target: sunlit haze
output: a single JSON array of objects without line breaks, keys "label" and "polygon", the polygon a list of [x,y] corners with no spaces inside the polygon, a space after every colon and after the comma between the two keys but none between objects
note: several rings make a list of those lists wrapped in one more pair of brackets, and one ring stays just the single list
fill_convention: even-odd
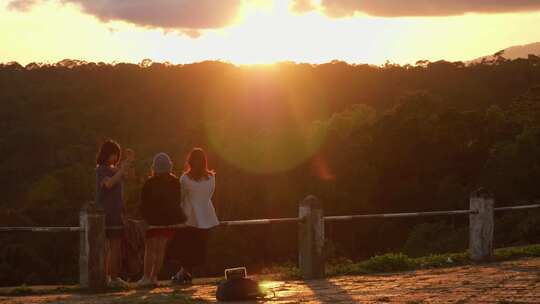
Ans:
[{"label": "sunlit haze", "polygon": [[80,1],[48,1],[0,0],[0,62],[17,61],[24,65],[31,62],[55,62],[66,58],[110,62],[119,61],[137,63],[146,58],[161,62],[186,63],[208,60],[221,60],[239,64],[266,63],[285,61],[320,63],[337,59],[353,63],[381,64],[387,61],[398,63],[413,63],[420,59],[435,60],[464,61],[491,54],[506,47],[540,41],[540,11],[533,9],[528,10],[453,14],[422,17],[416,16],[373,16],[358,10],[342,16],[333,15],[320,6],[320,1],[314,1],[310,10],[299,11],[294,9],[292,0],[243,0],[232,18],[218,24],[184,27],[160,26],[154,23],[146,25],[126,18],[102,17],[89,9],[85,10],[79,5]]}]

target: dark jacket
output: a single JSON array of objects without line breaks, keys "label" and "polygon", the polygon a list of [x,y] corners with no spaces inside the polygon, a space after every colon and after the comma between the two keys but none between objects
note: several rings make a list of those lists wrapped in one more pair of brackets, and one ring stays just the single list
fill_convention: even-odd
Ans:
[{"label": "dark jacket", "polygon": [[140,212],[143,219],[150,225],[167,225],[180,224],[186,222],[186,217],[183,212],[181,206],[181,192],[179,179],[175,176],[171,174],[160,174],[149,178],[145,183],[142,190]]}]

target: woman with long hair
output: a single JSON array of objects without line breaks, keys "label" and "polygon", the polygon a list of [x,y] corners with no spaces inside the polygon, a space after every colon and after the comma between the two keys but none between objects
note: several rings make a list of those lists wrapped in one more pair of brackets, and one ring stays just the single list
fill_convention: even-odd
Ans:
[{"label": "woman with long hair", "polygon": [[[181,208],[181,189],[179,179],[171,173],[173,164],[169,156],[164,153],[159,153],[154,157],[152,167],[152,174],[148,180],[144,183],[141,194],[141,201],[140,212],[144,220],[150,225],[165,226],[183,223],[186,218]],[[175,232],[173,228],[160,228],[156,229],[151,229],[146,232],[145,244],[144,267],[144,275],[138,283],[139,286],[158,285],[158,276],[162,267],[165,253],[168,241],[174,236]]]},{"label": "woman with long hair", "polygon": [[193,148],[186,158],[184,174],[179,178],[182,190],[182,208],[187,218],[186,223],[189,227],[181,230],[182,235],[178,241],[177,245],[182,247],[179,252],[181,256],[179,261],[182,266],[175,276],[172,279],[174,283],[191,283],[193,268],[204,264],[206,255],[208,236],[210,229],[220,224],[219,223],[212,201],[212,197],[215,190],[215,172],[208,168],[207,156],[205,152],[202,148]]},{"label": "woman with long hair", "polygon": [[[123,180],[130,170],[132,161],[132,153],[128,153],[128,158],[121,162],[121,148],[119,144],[111,140],[107,140],[101,146],[97,154],[96,161],[96,204],[104,210],[105,216],[106,226],[122,226],[124,222],[123,184]],[[125,285],[126,283],[119,276],[121,268],[121,247],[123,235],[123,230],[106,230],[107,241],[105,263],[105,270],[109,284],[116,284]]]}]

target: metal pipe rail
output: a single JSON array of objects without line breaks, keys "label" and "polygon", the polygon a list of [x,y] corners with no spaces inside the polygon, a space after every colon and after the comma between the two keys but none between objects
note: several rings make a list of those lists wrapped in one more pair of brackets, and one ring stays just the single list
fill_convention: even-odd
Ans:
[{"label": "metal pipe rail", "polygon": [[[300,222],[303,220],[298,217],[294,218],[286,218],[264,219],[241,220],[229,221],[221,221],[219,226],[234,226],[253,225],[257,225],[279,223],[285,223]],[[0,227],[0,232],[20,232],[24,231],[29,232],[78,232],[82,231],[80,227]],[[189,226],[185,224],[178,224],[176,225],[154,226],[155,225],[148,226],[148,229],[154,229],[169,228],[180,229]],[[120,230],[124,229],[124,226],[110,226],[105,228],[108,230]]]},{"label": "metal pipe rail", "polygon": [[516,210],[520,210],[531,209],[540,208],[540,204],[532,204],[530,205],[511,206],[494,208],[494,211],[499,211]]},{"label": "metal pipe rail", "polygon": [[0,227],[0,232],[54,232],[77,232],[81,231],[81,227]]},{"label": "metal pipe rail", "polygon": [[[431,216],[469,215],[469,249],[471,260],[476,261],[488,261],[493,253],[494,211],[524,210],[536,208],[540,208],[540,202],[536,201],[522,202],[535,204],[512,206],[506,206],[494,208],[495,201],[491,194],[483,189],[471,193],[468,210],[427,211],[423,212],[389,213],[333,216],[324,216],[323,205],[316,196],[310,195],[299,203],[298,217],[225,221],[219,223],[220,227],[252,225],[261,225],[277,223],[298,223],[298,264],[304,279],[324,278],[324,265],[325,223],[362,219],[379,218],[407,218]],[[19,231],[40,232],[79,232],[80,236],[79,261],[79,281],[82,288],[86,288],[91,291],[101,291],[106,285],[106,281],[104,265],[106,242],[106,230],[115,230],[124,229],[123,226],[106,227],[106,222],[104,213],[92,203],[85,205],[79,214],[79,227],[0,227],[0,232],[15,232]],[[186,227],[184,224],[165,226],[147,226],[148,229],[170,228],[179,229]]]},{"label": "metal pipe rail", "polygon": [[260,219],[246,220],[226,221],[222,221],[220,222],[220,226],[231,226],[252,225],[268,224],[279,223],[292,223],[297,222],[295,223],[301,222],[305,219],[304,218],[296,217],[294,218],[287,218],[265,219]]},{"label": "metal pipe rail", "polygon": [[324,219],[326,221],[343,221],[356,219],[379,218],[399,218],[412,217],[429,216],[452,215],[475,214],[479,212],[475,210],[454,210],[452,211],[437,211],[423,212],[401,213],[374,214],[359,215],[339,216],[325,216]]},{"label": "metal pipe rail", "polygon": [[[220,227],[227,226],[235,226],[254,225],[269,224],[276,223],[299,222],[303,220],[298,217],[295,218],[286,218],[264,219],[241,220],[227,221],[221,221],[219,225]],[[147,227],[147,229],[157,229],[168,228],[179,229],[184,228],[189,226],[185,224],[177,224],[175,225],[156,226],[152,225]],[[119,230],[123,229],[123,226],[111,226],[106,228],[108,230]]]},{"label": "metal pipe rail", "polygon": [[[329,222],[340,221],[344,221],[358,219],[383,218],[401,218],[412,217],[431,216],[454,215],[459,215],[476,214],[479,212],[475,210],[454,210],[450,211],[438,211],[420,212],[398,213],[374,214],[355,215],[333,216],[325,216],[324,220]],[[247,220],[221,221],[219,226],[233,226],[254,225],[258,225],[280,223],[285,223],[302,222],[303,218],[297,217],[292,218],[257,219]],[[80,227],[0,227],[0,232],[78,232],[82,231]],[[532,204],[530,205],[510,206],[494,208],[495,211],[522,210],[540,208],[540,204]],[[173,228],[180,229],[188,226],[184,224],[177,224],[179,225],[157,226],[149,226],[148,229]],[[108,230],[122,230],[124,226],[113,226],[105,228]]]}]

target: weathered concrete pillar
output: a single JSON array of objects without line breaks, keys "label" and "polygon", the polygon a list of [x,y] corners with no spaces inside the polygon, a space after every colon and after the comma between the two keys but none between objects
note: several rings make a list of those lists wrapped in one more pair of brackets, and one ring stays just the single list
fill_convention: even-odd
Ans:
[{"label": "weathered concrete pillar", "polygon": [[324,234],[324,216],[321,202],[315,196],[311,195],[302,200],[299,206],[299,217],[304,219],[299,225],[299,267],[304,279],[310,279],[323,278],[325,274],[324,243],[325,239]]},{"label": "weathered concrete pillar", "polygon": [[102,210],[97,207],[94,203],[89,203],[80,211],[80,241],[79,278],[81,288],[94,292],[103,290],[106,286],[105,265],[106,244],[105,223],[105,216]]},{"label": "weathered concrete pillar", "polygon": [[481,188],[471,194],[470,201],[470,210],[474,210],[479,213],[469,215],[470,223],[470,227],[469,248],[471,260],[478,262],[484,261],[488,261],[491,257],[493,253],[494,216],[494,202],[493,195],[484,189]]}]

